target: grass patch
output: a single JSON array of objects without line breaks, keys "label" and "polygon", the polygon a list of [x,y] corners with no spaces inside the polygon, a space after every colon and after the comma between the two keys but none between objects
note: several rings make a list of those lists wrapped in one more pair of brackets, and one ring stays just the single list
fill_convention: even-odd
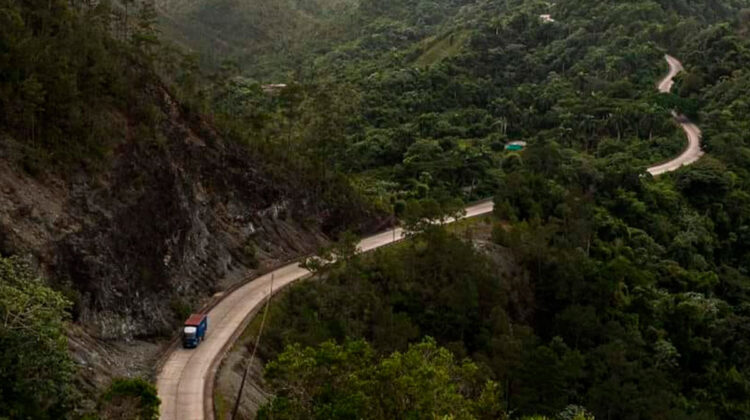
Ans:
[{"label": "grass patch", "polygon": [[471,237],[474,233],[490,232],[494,224],[500,220],[492,213],[470,218],[463,218],[456,222],[446,225],[446,230],[461,237]]},{"label": "grass patch", "polygon": [[415,61],[415,65],[422,67],[427,67],[439,62],[447,58],[455,56],[460,52],[463,46],[469,38],[469,31],[451,32],[439,38],[435,37],[427,38],[424,42],[426,48],[420,57]]},{"label": "grass patch", "polygon": [[222,393],[218,391],[218,387],[214,387],[214,411],[216,420],[225,420],[226,417],[225,414],[227,412],[228,408],[227,402],[226,402]]}]

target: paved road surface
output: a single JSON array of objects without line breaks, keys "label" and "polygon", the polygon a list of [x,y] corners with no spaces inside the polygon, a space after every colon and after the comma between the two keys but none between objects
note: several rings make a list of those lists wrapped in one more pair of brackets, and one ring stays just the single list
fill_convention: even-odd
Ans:
[{"label": "paved road surface", "polygon": [[[213,417],[212,396],[205,396],[206,386],[214,380],[215,372],[211,371],[213,363],[219,361],[223,356],[225,348],[232,343],[250,320],[255,310],[259,308],[269,292],[272,274],[274,278],[274,289],[278,290],[294,281],[305,277],[310,273],[294,263],[251,281],[227,296],[209,312],[209,324],[206,340],[197,349],[189,350],[179,348],[170,354],[157,377],[157,384],[161,405],[160,414],[162,420],[194,420],[203,419],[207,416]],[[700,148],[701,131],[694,124],[687,122],[681,124],[689,140],[689,147],[678,157],[666,163],[654,166],[648,169],[652,176],[675,170],[682,166],[698,160],[703,153]],[[403,232],[399,227],[367,238],[358,243],[361,251],[368,251],[391,243],[403,238]],[[666,56],[670,69],[669,74],[659,84],[659,91],[669,92],[673,84],[673,79],[683,68],[680,62],[672,56]],[[466,208],[466,217],[470,217],[490,213],[494,206],[490,200]]]},{"label": "paved road surface", "polygon": [[[680,117],[685,120],[680,124],[685,133],[688,140],[688,146],[679,156],[667,162],[650,167],[646,170],[652,175],[655,176],[674,171],[685,165],[693,164],[702,157],[704,153],[701,148],[701,131],[696,125],[691,123],[686,118]],[[682,64],[674,57],[667,55],[665,56],[670,68],[668,75],[659,83],[658,88],[661,93],[669,93],[674,83],[673,78],[680,72],[684,70]]]},{"label": "paved road surface", "polygon": [[663,93],[669,93],[674,83],[674,78],[676,75],[684,70],[684,68],[680,61],[673,57],[669,55],[665,55],[665,58],[669,65],[670,69],[668,74],[658,85],[658,90]]},{"label": "paved road surface", "polygon": [[[204,395],[207,383],[213,380],[212,363],[222,357],[225,347],[235,340],[235,335],[242,331],[249,321],[255,309],[260,308],[269,291],[272,273],[274,277],[274,289],[277,290],[308,275],[308,271],[299,267],[297,263],[293,263],[256,279],[246,284],[227,296],[208,313],[209,323],[206,339],[196,349],[188,350],[180,348],[171,353],[157,377],[157,389],[161,401],[160,416],[161,420],[198,420],[212,415],[212,401]],[[358,244],[361,251],[367,251],[387,245],[403,238],[403,229],[397,228],[364,239]],[[493,205],[492,201],[485,201],[466,208],[466,217],[472,217],[492,212]]]}]

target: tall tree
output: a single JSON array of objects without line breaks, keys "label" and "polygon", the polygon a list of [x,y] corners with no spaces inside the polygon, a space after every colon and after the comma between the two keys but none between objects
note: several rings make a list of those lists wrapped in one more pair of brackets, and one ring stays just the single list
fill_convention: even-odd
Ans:
[{"label": "tall tree", "polygon": [[69,302],[59,293],[46,286],[42,280],[34,275],[29,266],[17,259],[0,257],[0,417],[18,418],[53,419],[62,418],[69,407],[73,366],[67,351],[67,342],[64,332],[64,324],[68,318]]}]

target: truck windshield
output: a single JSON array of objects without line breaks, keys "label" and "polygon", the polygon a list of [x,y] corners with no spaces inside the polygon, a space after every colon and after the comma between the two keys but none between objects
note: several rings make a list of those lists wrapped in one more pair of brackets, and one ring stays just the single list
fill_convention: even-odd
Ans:
[{"label": "truck windshield", "polygon": [[193,326],[188,326],[184,327],[184,336],[190,338],[194,337],[197,331],[197,328]]}]

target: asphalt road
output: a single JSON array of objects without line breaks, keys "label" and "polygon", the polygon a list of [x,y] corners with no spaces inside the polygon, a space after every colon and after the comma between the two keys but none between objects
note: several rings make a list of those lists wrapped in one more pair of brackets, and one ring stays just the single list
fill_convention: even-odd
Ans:
[{"label": "asphalt road", "polygon": [[[158,395],[161,400],[160,416],[161,420],[195,420],[213,417],[211,396],[205,393],[207,385],[214,380],[213,364],[222,358],[226,349],[249,322],[256,309],[260,308],[270,290],[272,274],[274,279],[274,290],[278,290],[289,284],[311,274],[306,270],[299,267],[298,263],[293,263],[258,278],[244,285],[225,297],[208,313],[209,321],[206,339],[195,349],[190,350],[178,348],[171,353],[157,376]],[[364,239],[358,244],[360,251],[368,251],[390,244],[403,238],[404,233],[400,227]],[[466,208],[466,218],[493,212],[493,204],[491,200],[478,203]]]},{"label": "asphalt road", "polygon": [[[683,166],[691,164],[700,159],[704,153],[701,148],[701,130],[694,124],[683,117],[680,124],[688,140],[688,146],[679,156],[669,161],[649,167],[647,170],[651,175],[655,176],[674,171]],[[669,65],[670,69],[668,75],[659,83],[658,88],[661,93],[669,93],[674,83],[673,78],[680,72],[685,70],[679,60],[666,54],[665,58]]]},{"label": "asphalt road", "polygon": [[[212,395],[207,395],[207,386],[213,383],[215,363],[223,358],[225,351],[243,330],[269,293],[272,275],[274,279],[274,289],[278,290],[293,282],[309,275],[308,271],[293,263],[258,278],[244,285],[225,297],[208,313],[209,323],[206,340],[195,349],[189,350],[178,348],[171,353],[157,376],[157,389],[161,401],[160,418],[164,420],[196,420],[213,417]],[[682,166],[695,162],[703,155],[700,146],[701,133],[699,127],[684,121],[681,125],[687,136],[690,145],[681,155],[671,161],[648,168],[648,172],[655,176],[675,170]],[[397,228],[363,239],[359,244],[360,251],[368,251],[390,244],[403,238],[403,229]],[[660,92],[669,92],[673,84],[673,79],[683,68],[681,63],[673,57],[666,55],[670,69],[668,74],[658,85]],[[485,201],[466,208],[466,218],[489,213],[493,210],[493,201]]]}]

